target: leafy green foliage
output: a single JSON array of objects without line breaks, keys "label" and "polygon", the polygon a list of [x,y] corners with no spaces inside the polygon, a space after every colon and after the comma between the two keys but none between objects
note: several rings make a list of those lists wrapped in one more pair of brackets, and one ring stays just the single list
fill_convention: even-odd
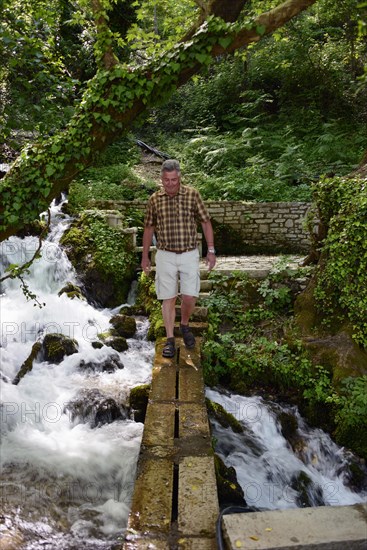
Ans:
[{"label": "leafy green foliage", "polygon": [[[367,58],[365,42],[358,34],[358,22],[363,16],[363,8],[348,0],[337,7],[327,0],[319,0],[313,8],[233,59],[224,58],[216,59],[209,69],[175,92],[167,104],[151,113],[147,130],[160,143],[165,139],[158,133],[163,131],[171,138],[170,147],[183,163],[186,171],[206,198],[236,200],[274,201],[311,200],[311,185],[323,174],[345,175],[355,168],[367,146],[366,132],[367,102],[366,87],[359,84]],[[257,12],[274,3],[252,2],[246,9]]]},{"label": "leafy green foliage", "polygon": [[337,316],[349,319],[353,328],[353,338],[362,346],[367,347],[367,289],[366,284],[367,262],[367,190],[365,180],[361,179],[331,178],[324,178],[315,188],[315,198],[319,208],[321,218],[328,227],[328,233],[323,245],[323,252],[328,260],[318,275],[318,283],[315,294],[320,309],[323,313],[325,322],[329,322]]},{"label": "leafy green foliage", "polygon": [[96,198],[100,201],[107,200],[116,201],[120,200],[147,199],[149,195],[150,188],[139,179],[126,165],[115,164],[110,166],[98,168],[91,168],[85,171],[82,176],[74,181],[70,186],[69,199],[69,211],[73,212],[77,212],[84,208],[88,207],[88,204]]},{"label": "leafy green foliage", "polygon": [[162,314],[161,304],[157,299],[154,281],[154,277],[148,276],[143,272],[140,276],[138,284],[137,296],[135,306],[136,310],[139,311],[143,310],[149,317],[150,324],[147,336],[149,340],[154,340],[165,335],[164,324]]},{"label": "leafy green foliage", "polygon": [[102,213],[96,210],[82,214],[80,218],[62,238],[61,244],[69,250],[68,254],[73,264],[83,271],[83,266],[94,266],[104,280],[115,287],[116,291],[115,302],[120,303],[125,301],[136,264],[136,253],[128,236],[122,234],[118,228],[110,227],[107,223]]},{"label": "leafy green foliage", "polygon": [[209,310],[209,330],[203,347],[204,369],[205,375],[211,383],[224,382],[241,391],[248,391],[253,387],[270,388],[275,386],[282,391],[298,391],[303,398],[311,402],[324,401],[330,393],[330,375],[321,365],[313,366],[299,343],[291,349],[279,336],[282,332],[279,327],[284,325],[285,317],[290,311],[290,290],[286,282],[293,275],[286,269],[277,269],[274,274],[260,282],[251,282],[242,274],[235,274],[231,277],[215,275],[215,288],[207,302]]},{"label": "leafy green foliage", "polygon": [[352,448],[362,456],[365,456],[367,447],[367,375],[358,377],[352,377],[346,378],[343,382],[343,387],[340,394],[334,394],[329,401],[336,403],[337,411],[336,417],[337,421],[337,426],[335,434],[340,443]]},{"label": "leafy green foliage", "polygon": [[[175,48],[145,65],[142,71],[116,62],[110,69],[99,70],[89,82],[80,104],[66,130],[27,149],[23,150],[13,170],[1,183],[3,202],[2,219],[0,223],[0,231],[6,232],[9,227],[17,227],[33,220],[55,194],[58,187],[62,191],[71,180],[93,160],[96,152],[105,148],[109,140],[115,139],[125,128],[123,122],[130,121],[129,117],[136,118],[139,112],[167,98],[177,86],[180,72],[209,64],[211,57],[210,51],[222,36],[239,29],[235,24],[227,24],[220,18],[210,17],[193,36],[190,41],[177,44]],[[69,176],[63,181],[65,171]],[[135,104],[135,111],[131,112]]]}]

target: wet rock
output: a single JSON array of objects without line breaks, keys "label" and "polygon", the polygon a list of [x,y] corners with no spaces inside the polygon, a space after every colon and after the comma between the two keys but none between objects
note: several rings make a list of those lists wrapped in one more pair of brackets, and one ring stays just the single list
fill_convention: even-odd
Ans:
[{"label": "wet rock", "polygon": [[125,338],[129,338],[133,337],[136,331],[136,322],[134,318],[123,314],[115,314],[110,320],[111,325],[112,323],[113,329],[111,330],[111,334],[117,336],[121,336]]},{"label": "wet rock", "polygon": [[65,356],[68,356],[78,352],[78,346],[77,341],[61,334],[55,333],[51,333],[45,335],[40,352],[40,360],[46,361],[52,363],[57,364],[61,362]]},{"label": "wet rock", "polygon": [[102,348],[104,344],[102,342],[98,341],[93,341],[91,344],[94,349],[100,349]]},{"label": "wet rock", "polygon": [[367,491],[367,468],[363,462],[358,462],[354,459],[349,465],[345,476],[346,482],[345,484],[352,490],[356,492]]},{"label": "wet rock", "polygon": [[143,385],[137,386],[131,389],[129,401],[130,403],[130,407],[133,411],[134,415],[134,420],[137,422],[144,422],[148,403],[148,399],[150,388],[150,384]]},{"label": "wet rock", "polygon": [[206,403],[208,414],[218,420],[219,423],[225,428],[231,427],[232,430],[237,433],[243,433],[244,429],[240,422],[231,414],[226,411],[221,405],[210,400],[206,397]]},{"label": "wet rock", "polygon": [[117,336],[113,337],[114,336],[107,338],[105,341],[105,345],[111,347],[118,352],[123,352],[127,350],[128,348],[128,344],[126,340],[123,336]]},{"label": "wet rock", "polygon": [[247,504],[244,497],[244,493],[242,488],[238,483],[235,469],[232,467],[227,467],[221,458],[216,454],[214,455],[215,463],[215,468],[217,484],[219,504],[221,508],[232,505],[239,505],[246,506]]},{"label": "wet rock", "polygon": [[287,412],[282,411],[278,416],[278,420],[280,424],[281,428],[281,432],[283,436],[290,444],[292,448],[296,445],[300,438],[298,431],[298,423],[297,419],[294,414]]},{"label": "wet rock", "polygon": [[118,354],[107,357],[104,361],[100,362],[92,362],[94,361],[85,362],[83,359],[79,364],[79,369],[86,370],[96,372],[106,372],[110,373],[115,371],[119,369],[123,369],[124,366]]},{"label": "wet rock", "polygon": [[69,413],[72,422],[88,422],[92,428],[98,427],[104,424],[108,424],[121,419],[126,419],[128,416],[128,409],[123,405],[119,404],[111,397],[107,396],[97,389],[84,389],[79,391],[76,397],[66,405],[65,412]]},{"label": "wet rock", "polygon": [[81,289],[76,285],[70,282],[69,282],[58,292],[58,296],[60,296],[65,293],[69,298],[74,299],[72,298],[84,299]]},{"label": "wet rock", "polygon": [[321,488],[313,482],[306,472],[300,471],[297,475],[293,477],[290,484],[293,489],[298,493],[296,500],[297,505],[300,507],[323,506],[325,503],[323,499],[322,492]]},{"label": "wet rock", "polygon": [[13,381],[13,384],[17,385],[22,378],[29,372],[32,370],[33,366],[33,362],[37,357],[41,350],[42,346],[43,345],[39,342],[35,342],[37,343],[33,344],[31,352],[27,359],[25,360]]}]

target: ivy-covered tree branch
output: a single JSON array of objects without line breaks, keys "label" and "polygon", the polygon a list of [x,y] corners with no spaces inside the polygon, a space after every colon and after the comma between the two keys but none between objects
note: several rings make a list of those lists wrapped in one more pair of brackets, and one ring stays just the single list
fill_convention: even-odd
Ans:
[{"label": "ivy-covered tree branch", "polygon": [[[143,111],[167,98],[176,88],[189,80],[191,76],[210,63],[213,56],[232,52],[260,39],[286,23],[292,18],[316,2],[316,0],[289,0],[251,21],[241,23],[216,17],[219,13],[226,14],[226,0],[215,0],[209,3],[212,12],[192,36],[181,41],[172,49],[141,67],[129,66],[113,62],[109,68],[100,69],[94,78],[89,81],[87,89],[73,117],[65,130],[24,149],[0,185],[1,200],[0,213],[0,240],[5,239],[36,218],[38,214],[47,208],[51,200],[64,191],[79,172],[93,163],[96,154],[128,130],[132,123]],[[246,0],[235,0],[236,10],[229,10],[230,16],[238,16],[238,10],[246,4]],[[104,21],[100,19],[99,24],[104,26]]]}]

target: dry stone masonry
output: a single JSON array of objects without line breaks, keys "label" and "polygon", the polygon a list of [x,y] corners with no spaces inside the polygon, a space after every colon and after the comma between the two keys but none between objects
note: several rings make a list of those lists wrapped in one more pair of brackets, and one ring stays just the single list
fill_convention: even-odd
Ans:
[{"label": "dry stone masonry", "polygon": [[[222,233],[229,235],[232,241],[235,235],[240,249],[239,252],[248,253],[303,253],[309,251],[311,242],[309,233],[306,227],[306,219],[313,206],[309,203],[303,202],[276,202],[258,203],[231,201],[206,201],[206,205],[212,218],[216,236]],[[146,201],[135,201],[96,201],[90,205],[106,210],[114,210],[125,216],[132,209],[145,212]],[[223,249],[222,254],[227,253]]]}]

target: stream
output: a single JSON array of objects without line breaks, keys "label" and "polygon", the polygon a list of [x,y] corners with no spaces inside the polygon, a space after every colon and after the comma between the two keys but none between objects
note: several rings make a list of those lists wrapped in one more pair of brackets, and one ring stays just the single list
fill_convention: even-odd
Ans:
[{"label": "stream", "polygon": [[[26,301],[17,281],[8,280],[3,283],[1,301],[1,467],[1,517],[0,532],[16,543],[16,548],[33,549],[111,548],[126,527],[143,429],[143,424],[131,420],[124,410],[131,387],[150,382],[155,345],[145,339],[149,321],[137,318],[137,332],[134,338],[128,339],[129,349],[119,354],[109,346],[93,349],[92,344],[97,334],[108,330],[110,317],[119,310],[93,308],[86,300],[70,299],[65,293],[58,297],[58,291],[68,282],[77,282],[75,271],[57,243],[71,220],[60,216],[60,207],[52,206],[53,228],[43,246],[42,258],[34,262],[27,278],[30,288],[44,307],[40,308],[31,301]],[[11,383],[35,342],[48,333],[62,333],[78,341],[79,350],[56,365],[45,362],[35,362],[32,370],[16,385]],[[83,390],[98,390],[98,395],[114,399],[121,408],[124,418],[95,427],[87,418],[74,417],[64,408]],[[32,256],[37,247],[38,237],[20,239],[13,237],[2,244],[2,263],[5,267],[10,263],[22,264]],[[98,367],[118,355],[124,367],[109,373]],[[94,365],[94,369],[81,369],[82,364]]]},{"label": "stream", "polygon": [[[240,422],[243,428],[243,433],[236,433],[230,428],[224,427],[215,419],[211,418],[212,434],[216,441],[215,451],[223,460],[227,467],[234,467],[248,506],[261,510],[283,509],[308,506],[339,505],[350,505],[367,501],[367,471],[363,463],[347,450],[336,445],[327,433],[317,428],[311,428],[300,415],[297,408],[268,401],[258,396],[247,397],[213,389],[206,388],[206,396],[220,405]],[[289,442],[284,436],[280,419],[282,415],[294,419],[297,427]],[[364,491],[358,493],[353,482],[351,465],[357,465],[364,478]]]},{"label": "stream", "polygon": [[[147,340],[148,320],[138,317],[135,338],[128,339],[129,349],[121,354],[106,346],[96,350],[92,345],[97,335],[109,329],[109,319],[121,308],[103,309],[94,307],[86,301],[57,294],[67,282],[77,283],[76,273],[59,245],[61,236],[71,221],[61,213],[59,205],[52,208],[52,230],[43,245],[42,257],[34,262],[25,280],[43,307],[26,300],[17,280],[7,280],[1,287],[1,459],[1,478],[0,533],[12,549],[34,550],[115,548],[122,539],[127,522],[143,425],[133,420],[127,406],[131,387],[150,382],[155,345]],[[237,417],[245,427],[244,434],[237,434],[212,421],[218,452],[229,467],[234,465],[248,505],[261,509],[286,508],[305,505],[293,480],[302,470],[311,481],[307,485],[307,497],[312,505],[340,505],[366,501],[366,493],[360,495],[348,486],[349,453],[336,446],[323,431],[308,428],[295,410],[303,446],[295,453],[282,435],[277,418],[277,405],[264,402],[260,397],[248,398],[208,389],[207,395]],[[36,360],[32,370],[16,385],[12,383],[20,368],[29,355],[33,345],[49,333],[61,333],[78,341],[78,352],[65,357],[58,365]],[[90,415],[71,415],[68,405],[87,391],[102,398],[112,398],[117,404],[121,413],[118,419],[108,423],[96,423]],[[22,264],[34,255],[38,242],[36,237],[12,238],[1,244],[2,271],[10,264]],[[100,368],[108,360],[116,360],[116,353],[121,366],[111,373]],[[132,292],[127,301],[132,304],[135,298]],[[94,368],[80,368],[87,364]]]}]

